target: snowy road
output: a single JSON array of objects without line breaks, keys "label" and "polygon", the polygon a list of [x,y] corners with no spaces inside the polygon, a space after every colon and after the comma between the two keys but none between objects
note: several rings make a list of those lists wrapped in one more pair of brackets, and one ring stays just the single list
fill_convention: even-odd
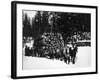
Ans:
[{"label": "snowy road", "polygon": [[77,59],[75,64],[70,63],[69,65],[65,63],[63,62],[65,61],[55,60],[56,59],[52,60],[44,58],[33,57],[29,57],[23,56],[23,70],[27,70],[31,69],[29,70],[34,69],[57,69],[55,68],[59,69],[66,68],[71,67],[69,68],[82,67],[87,67],[91,66],[91,47],[78,47]]}]

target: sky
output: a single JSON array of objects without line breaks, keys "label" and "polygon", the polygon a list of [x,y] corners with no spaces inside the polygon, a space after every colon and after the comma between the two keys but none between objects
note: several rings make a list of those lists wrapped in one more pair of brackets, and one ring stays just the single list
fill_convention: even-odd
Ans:
[{"label": "sky", "polygon": [[37,12],[38,11],[26,10],[24,11],[23,12],[23,13],[28,15],[29,18],[30,16],[30,22],[32,25],[32,18],[34,18]]}]

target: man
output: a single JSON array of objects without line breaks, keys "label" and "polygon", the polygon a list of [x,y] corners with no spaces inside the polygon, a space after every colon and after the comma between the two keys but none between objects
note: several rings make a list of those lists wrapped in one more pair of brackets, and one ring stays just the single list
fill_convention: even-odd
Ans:
[{"label": "man", "polygon": [[66,45],[63,49],[64,59],[65,63],[69,64],[70,62],[70,60],[69,49]]},{"label": "man", "polygon": [[77,46],[75,44],[73,51],[73,64],[75,64],[76,55],[77,51]]}]

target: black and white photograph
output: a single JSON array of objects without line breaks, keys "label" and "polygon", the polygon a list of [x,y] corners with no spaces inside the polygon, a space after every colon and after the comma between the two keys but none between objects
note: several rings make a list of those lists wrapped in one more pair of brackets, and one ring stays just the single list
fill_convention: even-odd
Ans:
[{"label": "black and white photograph", "polygon": [[85,74],[92,73],[96,73],[97,71],[96,67],[97,63],[96,61],[97,56],[96,47],[96,21],[96,9],[98,9],[94,6],[79,6],[67,5],[53,4],[33,3],[28,4],[26,1],[26,3],[14,2],[17,3],[12,5],[16,6],[16,12],[15,18],[16,28],[16,47],[17,45],[16,54],[16,66],[17,70],[14,70],[17,72],[16,77],[39,76],[54,75],[58,76],[56,75],[64,74],[69,75],[87,73]]},{"label": "black and white photograph", "polygon": [[[89,67],[91,64],[91,15],[86,13],[79,13],[61,12],[43,11],[37,11],[23,10],[23,15],[22,13],[23,19],[22,17],[23,25],[23,69],[42,69],[55,68],[79,67]],[[42,65],[41,67],[39,66]]]}]

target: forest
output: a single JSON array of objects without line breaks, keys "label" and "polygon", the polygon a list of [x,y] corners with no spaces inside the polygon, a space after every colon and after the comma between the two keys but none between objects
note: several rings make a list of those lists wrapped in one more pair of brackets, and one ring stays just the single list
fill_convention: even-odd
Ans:
[{"label": "forest", "polygon": [[23,37],[27,37],[30,36],[35,38],[35,39],[41,35],[45,32],[57,33],[61,33],[62,35],[67,37],[68,36],[72,35],[76,32],[80,32],[81,33],[86,32],[90,32],[91,28],[90,16],[92,15],[85,13],[73,13],[57,12],[41,11],[36,11],[36,14],[34,18],[30,19],[30,15],[29,17],[27,13],[23,13]]}]

